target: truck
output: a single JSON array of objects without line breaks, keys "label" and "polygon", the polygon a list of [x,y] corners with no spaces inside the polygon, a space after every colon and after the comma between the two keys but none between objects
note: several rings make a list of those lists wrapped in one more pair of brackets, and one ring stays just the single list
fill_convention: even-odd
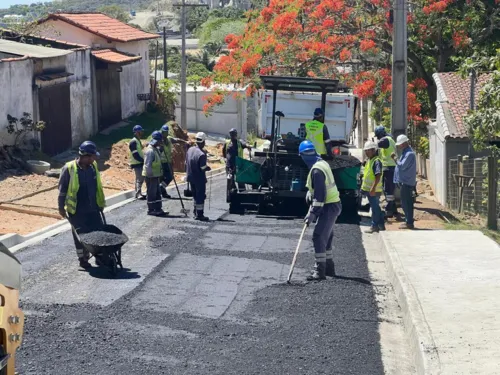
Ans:
[{"label": "truck", "polygon": [[21,344],[24,325],[24,316],[19,307],[19,292],[21,284],[21,267],[20,263],[14,255],[0,241],[0,375],[15,375],[15,357],[16,351]]},{"label": "truck", "polygon": [[[328,129],[330,137],[335,147],[334,150],[335,154],[349,155],[349,148],[345,146],[348,145],[355,126],[355,113],[358,102],[355,95],[348,93],[328,93],[326,97],[325,107],[324,111],[325,115],[325,124]],[[280,112],[285,116],[279,119],[280,123],[280,127],[278,136],[285,136],[289,133],[296,133],[298,126],[312,120],[314,109],[322,107],[322,98],[321,93],[307,92],[284,92],[282,91],[277,93],[276,110]],[[269,90],[264,90],[260,92],[260,103],[258,115],[258,129],[263,138],[270,138],[272,132],[273,98],[273,92]]]},{"label": "truck", "polygon": [[[244,213],[247,208],[257,208],[259,213],[286,216],[304,215],[308,208],[305,199],[307,191],[306,182],[309,171],[298,152],[298,148],[305,136],[300,125],[310,120],[316,107],[323,108],[330,132],[330,138],[334,139],[338,152],[323,157],[330,165],[339,191],[343,207],[342,219],[351,222],[359,222],[358,209],[361,203],[360,184],[361,161],[348,154],[347,146],[353,124],[356,101],[355,97],[347,93],[347,88],[341,86],[337,80],[273,76],[261,76],[262,85],[268,94],[264,94],[264,102],[261,107],[261,123],[270,146],[261,151],[255,151],[251,160],[237,157],[235,177],[228,173],[227,196],[230,213]],[[237,188],[238,183],[249,187],[244,189]],[[288,117],[283,111],[288,110]],[[347,149],[341,152],[340,147]],[[298,97],[296,93],[304,93]],[[343,104],[337,104],[341,99]]]}]

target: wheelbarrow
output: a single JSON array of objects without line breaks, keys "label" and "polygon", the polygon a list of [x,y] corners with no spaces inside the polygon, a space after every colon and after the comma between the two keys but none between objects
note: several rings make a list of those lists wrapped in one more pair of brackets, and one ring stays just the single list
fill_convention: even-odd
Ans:
[{"label": "wheelbarrow", "polygon": [[123,235],[123,241],[110,245],[97,245],[86,242],[84,234],[88,234],[92,232],[79,231],[72,226],[73,231],[81,243],[84,249],[88,251],[96,260],[96,265],[107,268],[112,275],[116,276],[118,272],[118,268],[123,269],[121,256],[122,250],[122,246],[130,239],[118,228],[116,226],[107,224],[103,213],[102,216],[104,224],[105,225],[96,231],[114,234]]}]

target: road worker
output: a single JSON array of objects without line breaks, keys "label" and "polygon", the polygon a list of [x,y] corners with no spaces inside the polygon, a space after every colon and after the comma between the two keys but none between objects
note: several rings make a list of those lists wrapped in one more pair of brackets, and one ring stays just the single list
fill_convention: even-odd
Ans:
[{"label": "road worker", "polygon": [[169,213],[162,210],[162,202],[160,190],[160,184],[163,174],[160,151],[162,147],[163,137],[159,131],[154,131],[152,134],[152,138],[148,146],[145,151],[145,160],[142,174],[145,178],[146,181],[147,193],[148,215],[157,216],[165,216]]},{"label": "road worker", "polygon": [[414,200],[413,193],[416,187],[416,157],[415,153],[409,144],[409,138],[403,134],[397,137],[396,144],[399,150],[399,159],[394,152],[391,156],[396,162],[396,167],[394,177],[394,182],[399,184],[401,193],[401,204],[405,217],[405,222],[401,225],[400,229],[414,229]]},{"label": "road worker", "polygon": [[146,196],[142,194],[142,186],[144,182],[144,178],[142,174],[144,160],[143,147],[141,141],[142,136],[143,138],[144,130],[141,125],[134,125],[133,130],[134,136],[129,143],[129,163],[131,167],[135,173],[135,198],[145,200]]},{"label": "road worker", "polygon": [[306,224],[316,223],[313,235],[313,242],[315,253],[315,267],[311,275],[306,279],[309,281],[318,281],[323,280],[328,276],[335,277],[335,270],[333,258],[333,247],[334,225],[342,210],[339,191],[336,186],[333,174],[329,164],[320,157],[317,152],[313,143],[308,140],[304,140],[299,147],[299,153],[303,160],[310,170],[306,185],[308,189],[306,200],[311,206],[309,211],[304,220]]},{"label": "road worker", "polygon": [[161,150],[161,158],[163,173],[163,180],[160,187],[162,197],[169,199],[171,198],[167,192],[167,188],[174,178],[173,169],[172,145],[181,143],[185,144],[189,144],[189,142],[175,137],[169,136],[169,125],[173,125],[176,123],[171,121],[167,124],[163,125],[161,129],[161,133],[163,138],[163,144]]},{"label": "road worker", "polygon": [[306,134],[306,139],[312,142],[318,154],[322,155],[332,155],[331,146],[330,142],[331,142],[327,126],[324,123],[324,111],[320,108],[316,108],[314,112],[314,118],[310,121],[305,124]]},{"label": "road worker", "polygon": [[194,214],[195,220],[204,221],[209,221],[208,217],[204,216],[204,204],[206,197],[206,182],[207,184],[206,172],[212,170],[207,164],[207,158],[206,153],[204,150],[206,139],[206,134],[202,132],[196,133],[196,146],[189,148],[186,158],[186,164],[187,180],[191,187],[193,195],[194,205]]},{"label": "road worker", "polygon": [[[102,216],[102,212],[105,206],[105,198],[101,179],[96,160],[99,155],[95,144],[90,141],[84,141],[79,148],[79,156],[74,160],[69,162],[62,168],[59,183],[59,193],[58,202],[59,212],[62,217],[67,218],[76,230],[84,233],[99,230],[104,225]],[[90,255],[83,247],[76,235],[73,232],[73,237],[79,262],[82,268],[87,269],[91,267],[89,261]]]},{"label": "road worker", "polygon": [[375,128],[375,135],[378,141],[378,147],[383,168],[383,188],[387,203],[385,210],[387,217],[392,217],[397,214],[394,192],[395,190],[394,175],[396,164],[391,155],[396,152],[396,144],[393,138],[386,131],[384,126],[380,125]]},{"label": "road worker", "polygon": [[[232,128],[229,132],[230,137],[224,145],[222,150],[223,156],[226,160],[226,173],[231,176],[228,180],[231,181],[231,190],[236,188],[235,184],[236,164],[236,157],[243,158],[243,150],[246,148],[251,152],[252,147],[244,142],[238,139],[238,134],[236,129]],[[245,190],[245,184],[241,183],[238,183],[238,190]]]},{"label": "road worker", "polygon": [[381,230],[385,230],[384,213],[380,206],[380,197],[382,193],[383,169],[383,165],[378,155],[377,144],[371,141],[367,141],[364,146],[364,151],[367,157],[363,173],[363,179],[361,188],[362,192],[368,199],[371,210],[371,227],[365,232],[370,233],[376,233]]}]

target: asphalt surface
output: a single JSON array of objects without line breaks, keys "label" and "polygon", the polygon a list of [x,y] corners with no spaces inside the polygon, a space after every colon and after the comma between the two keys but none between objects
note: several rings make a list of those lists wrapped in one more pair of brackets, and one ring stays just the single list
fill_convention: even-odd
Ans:
[{"label": "asphalt surface", "polygon": [[[145,202],[135,202],[108,213],[107,222],[121,228],[130,240],[123,248],[124,271],[115,279],[110,279],[107,271],[94,266],[89,272],[79,270],[70,231],[15,253],[23,265],[22,307],[27,316],[24,341],[17,358],[20,374],[356,374],[376,375],[384,373],[379,336],[379,313],[359,226],[340,224],[336,227],[334,255],[339,278],[319,283],[305,283],[305,277],[314,261],[310,229],[306,234],[291,286],[285,282],[292,256],[302,228],[302,221],[257,217],[254,213],[243,216],[228,214],[225,199],[225,181],[221,175],[212,182],[210,208],[205,212],[213,221],[202,224],[180,214],[180,203],[174,200],[166,202],[165,207],[173,217],[157,218],[147,216]],[[192,200],[187,207],[192,210]]]}]

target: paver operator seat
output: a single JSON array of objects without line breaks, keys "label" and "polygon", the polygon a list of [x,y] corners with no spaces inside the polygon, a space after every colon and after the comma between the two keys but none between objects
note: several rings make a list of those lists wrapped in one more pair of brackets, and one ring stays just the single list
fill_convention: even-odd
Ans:
[{"label": "paver operator seat", "polygon": [[19,307],[19,293],[21,281],[21,264],[11,252],[0,242],[0,375],[15,375],[15,355],[16,351],[21,344],[24,324],[24,315]]}]

